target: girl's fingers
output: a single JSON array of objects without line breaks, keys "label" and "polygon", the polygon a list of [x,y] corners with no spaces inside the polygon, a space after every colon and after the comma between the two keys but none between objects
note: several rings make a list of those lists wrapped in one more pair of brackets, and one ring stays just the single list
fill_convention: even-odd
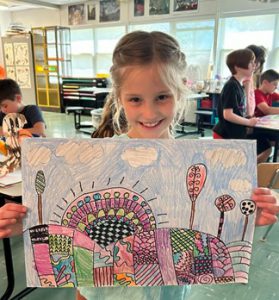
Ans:
[{"label": "girl's fingers", "polygon": [[25,215],[25,213],[14,211],[0,211],[0,220],[19,218],[23,218]]},{"label": "girl's fingers", "polygon": [[12,230],[10,229],[2,229],[4,230],[0,230],[0,239],[6,238],[10,236],[11,236]]},{"label": "girl's fingers", "polygon": [[18,222],[17,221],[14,217],[13,219],[8,219],[0,220],[0,231],[2,227],[3,228],[4,228],[9,225],[12,225]]},{"label": "girl's fingers", "polygon": [[1,210],[8,211],[15,211],[19,212],[24,213],[27,211],[27,208],[21,204],[13,203],[8,203],[4,205],[0,210],[1,212]]},{"label": "girl's fingers", "polygon": [[274,214],[264,211],[263,210],[258,218],[257,216],[256,225],[261,226],[270,225],[277,222],[278,220],[278,218]]}]

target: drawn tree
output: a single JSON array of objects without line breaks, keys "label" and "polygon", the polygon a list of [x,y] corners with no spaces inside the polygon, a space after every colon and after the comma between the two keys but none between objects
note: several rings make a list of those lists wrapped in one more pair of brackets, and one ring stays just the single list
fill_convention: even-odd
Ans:
[{"label": "drawn tree", "polygon": [[244,238],[246,233],[248,222],[249,215],[253,214],[255,212],[256,208],[256,206],[255,202],[249,199],[245,199],[240,202],[240,207],[241,213],[245,215],[245,220],[243,232],[242,237],[242,241],[244,241]]},{"label": "drawn tree", "polygon": [[35,189],[37,193],[38,199],[38,212],[39,224],[42,224],[42,195],[44,191],[46,185],[44,173],[42,170],[39,170],[36,175],[35,182]]},{"label": "drawn tree", "polygon": [[191,213],[190,217],[189,228],[192,229],[194,220],[195,212],[195,207],[196,201],[203,187],[206,180],[207,170],[205,165],[203,164],[194,164],[189,167],[187,172],[186,181],[187,190],[191,201]]},{"label": "drawn tree", "polygon": [[229,195],[225,195],[227,194],[219,196],[215,200],[215,205],[218,209],[220,212],[220,217],[219,221],[218,232],[217,237],[220,238],[222,233],[222,228],[223,228],[225,212],[229,211],[233,209],[234,209],[235,205],[236,204],[234,199]]}]

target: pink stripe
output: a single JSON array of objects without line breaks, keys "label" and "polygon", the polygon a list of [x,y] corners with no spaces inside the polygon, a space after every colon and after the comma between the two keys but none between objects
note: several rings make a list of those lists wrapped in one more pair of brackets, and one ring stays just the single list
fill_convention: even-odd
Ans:
[{"label": "pink stripe", "polygon": [[49,249],[49,245],[47,244],[35,244],[33,245],[35,264],[37,269],[38,275],[54,275],[50,259]]},{"label": "pink stripe", "polygon": [[172,253],[172,250],[170,234],[170,229],[166,228],[162,228],[164,229],[159,229],[155,230],[155,240],[157,251],[157,255],[159,263],[161,267],[161,272],[164,284],[167,285],[177,285],[176,275],[175,270]]}]

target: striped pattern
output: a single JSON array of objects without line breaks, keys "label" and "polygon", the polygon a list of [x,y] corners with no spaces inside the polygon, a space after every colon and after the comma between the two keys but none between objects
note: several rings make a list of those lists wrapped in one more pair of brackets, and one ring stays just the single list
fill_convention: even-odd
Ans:
[{"label": "striped pattern", "polygon": [[158,286],[163,285],[163,282],[159,265],[157,264],[146,264],[144,265],[136,265],[135,268],[135,274],[136,284],[142,286]]}]

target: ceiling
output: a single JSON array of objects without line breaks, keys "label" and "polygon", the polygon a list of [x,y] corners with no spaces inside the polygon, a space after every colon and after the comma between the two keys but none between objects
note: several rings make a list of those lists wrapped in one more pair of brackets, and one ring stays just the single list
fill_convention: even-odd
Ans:
[{"label": "ceiling", "polygon": [[59,9],[61,5],[65,5],[79,3],[86,2],[86,0],[14,0],[10,1],[6,0],[0,0],[0,10],[3,11],[15,11],[28,9],[33,8],[43,8],[41,7],[48,8]]}]

